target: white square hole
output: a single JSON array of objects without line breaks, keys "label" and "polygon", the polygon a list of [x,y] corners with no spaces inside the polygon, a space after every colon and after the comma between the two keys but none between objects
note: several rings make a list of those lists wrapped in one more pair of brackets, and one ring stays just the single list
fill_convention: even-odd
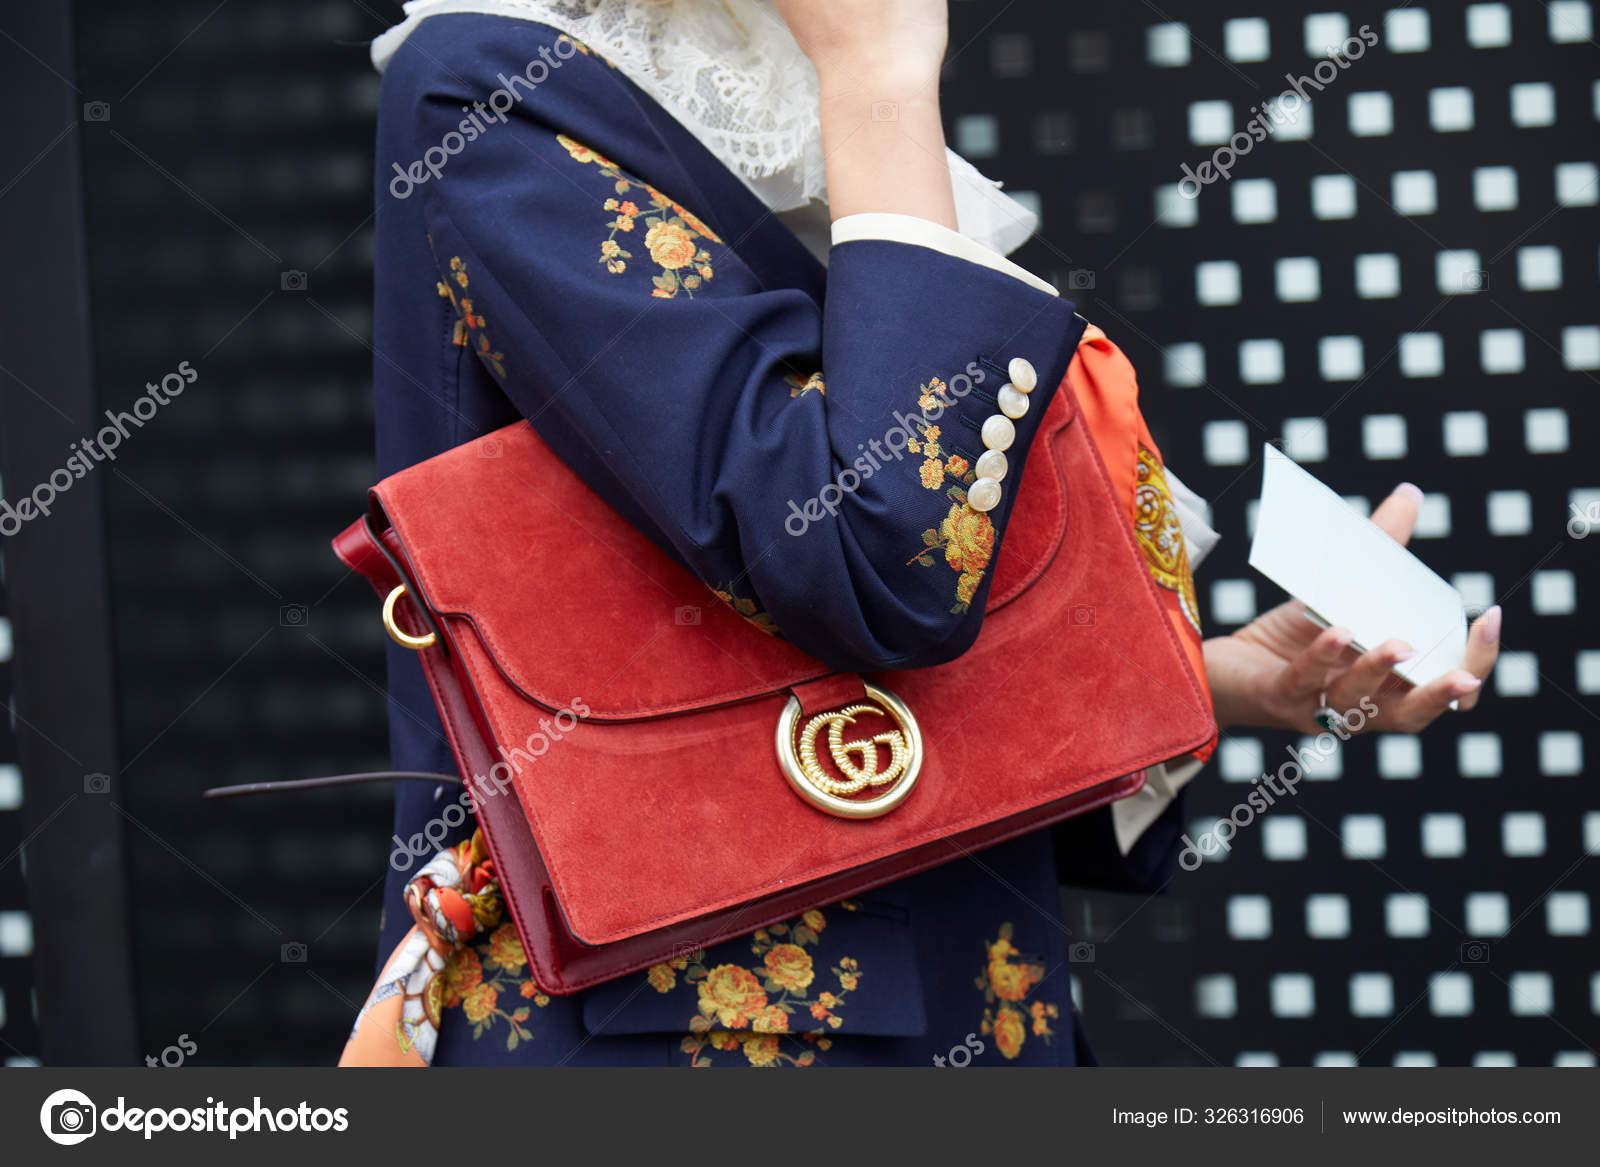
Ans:
[{"label": "white square hole", "polygon": [[1407,377],[1435,377],[1442,374],[1444,367],[1444,354],[1442,338],[1438,333],[1405,333],[1399,339],[1399,363],[1402,374]]},{"label": "white square hole", "polygon": [[1540,734],[1538,739],[1539,767],[1541,774],[1548,776],[1580,776],[1583,771],[1582,736],[1575,731],[1547,731]]},{"label": "white square hole", "polygon": [[1510,166],[1476,167],[1473,172],[1473,189],[1474,203],[1478,210],[1488,212],[1516,209],[1518,199],[1518,185],[1516,170]]},{"label": "white square hole", "polygon": [[1558,1051],[1552,1060],[1552,1067],[1593,1067],[1597,1065],[1597,1056],[1592,1052],[1585,1049],[1575,1051]]},{"label": "white square hole", "polygon": [[1505,46],[1511,44],[1511,22],[1509,7],[1502,3],[1479,3],[1469,5],[1467,9],[1467,38],[1470,46],[1481,49]]},{"label": "white square hole", "polygon": [[1518,282],[1521,288],[1528,291],[1540,291],[1559,289],[1562,283],[1562,263],[1560,250],[1553,246],[1531,246],[1517,249]]},{"label": "white square hole", "polygon": [[1217,580],[1212,583],[1210,613],[1212,619],[1221,624],[1246,624],[1256,616],[1254,583],[1250,580]]},{"label": "white square hole", "polygon": [[1397,171],[1392,178],[1392,202],[1397,212],[1403,215],[1414,216],[1433,214],[1437,209],[1437,190],[1434,172],[1425,170]]},{"label": "white square hole", "polygon": [[1236,262],[1229,260],[1203,262],[1196,265],[1196,296],[1199,304],[1207,306],[1231,305],[1239,302],[1241,292],[1240,281],[1240,270]]},{"label": "white square hole", "polygon": [[1161,226],[1171,228],[1183,228],[1193,226],[1198,220],[1198,190],[1193,198],[1183,195],[1183,184],[1164,184],[1155,189],[1155,216]]},{"label": "white square hole", "polygon": [[1306,779],[1314,781],[1337,780],[1342,774],[1342,758],[1338,742],[1334,740],[1330,748],[1319,747],[1315,738],[1301,737],[1292,755],[1298,762]]},{"label": "white square hole", "polygon": [[1355,1067],[1359,1065],[1356,1053],[1349,1051],[1320,1051],[1314,1055],[1312,1065],[1318,1067],[1336,1067],[1340,1068]]},{"label": "white square hole", "polygon": [[1230,60],[1238,62],[1254,62],[1266,60],[1270,55],[1270,34],[1268,22],[1264,19],[1252,17],[1231,19],[1224,23],[1224,53]]},{"label": "white square hole", "polygon": [[0,811],[8,811],[20,808],[23,801],[23,794],[20,769],[17,765],[9,763],[0,764]]},{"label": "white square hole", "polygon": [[1550,935],[1569,936],[1587,935],[1590,930],[1589,900],[1586,893],[1579,891],[1553,892],[1545,902],[1546,930]]},{"label": "white square hole", "polygon": [[1563,615],[1572,613],[1576,606],[1575,577],[1571,571],[1551,569],[1534,572],[1531,582],[1532,606],[1535,613],[1541,615]]},{"label": "white square hole", "polygon": [[1261,740],[1253,738],[1226,737],[1220,741],[1217,752],[1219,774],[1226,782],[1248,782],[1261,776],[1264,772],[1264,754]]},{"label": "white square hole", "polygon": [[1248,433],[1244,422],[1235,420],[1206,422],[1203,432],[1203,447],[1206,460],[1211,465],[1239,465],[1247,461],[1249,448]]},{"label": "white square hole", "polygon": [[1439,1016],[1465,1016],[1473,1013],[1473,990],[1471,977],[1467,973],[1456,971],[1442,973],[1432,979],[1429,985],[1430,1012]]},{"label": "white square hole", "polygon": [[1159,67],[1179,67],[1189,64],[1191,56],[1190,38],[1187,24],[1173,22],[1148,27],[1146,36],[1147,63]]},{"label": "white square hole", "polygon": [[1496,663],[1494,674],[1495,691],[1502,696],[1532,696],[1537,694],[1539,683],[1536,654],[1526,651],[1513,652],[1502,652]]},{"label": "white square hole", "polygon": [[1347,102],[1349,131],[1354,136],[1383,136],[1393,133],[1393,108],[1390,94],[1382,91],[1352,93]]},{"label": "white square hole", "polygon": [[1442,87],[1431,90],[1429,94],[1429,115],[1431,127],[1437,132],[1461,132],[1471,130],[1475,125],[1473,93],[1467,87]]},{"label": "white square hole", "polygon": [[1237,939],[1263,939],[1271,936],[1271,902],[1265,895],[1238,895],[1227,898],[1227,926],[1229,934]]},{"label": "white square hole", "polygon": [[1455,411],[1445,413],[1443,417],[1443,441],[1445,454],[1455,457],[1480,456],[1487,451],[1488,443],[1486,417],[1483,413],[1475,411]]},{"label": "white square hole", "polygon": [[1561,349],[1564,368],[1575,371],[1600,369],[1600,326],[1583,325],[1563,328],[1561,335]]},{"label": "white square hole", "polygon": [[1507,898],[1503,893],[1494,892],[1470,893],[1465,900],[1466,931],[1470,936],[1494,938],[1505,934],[1509,927],[1509,906]]},{"label": "white square hole", "polygon": [[1379,734],[1377,742],[1377,766],[1380,776],[1386,779],[1397,780],[1414,779],[1420,776],[1422,771],[1422,755],[1420,739],[1414,734]]},{"label": "white square hole", "polygon": [[1407,455],[1407,426],[1404,418],[1399,415],[1369,415],[1363,419],[1363,449],[1366,457],[1375,460],[1400,459]]},{"label": "white square hole", "polygon": [[1269,179],[1237,179],[1232,183],[1231,202],[1233,217],[1238,223],[1262,223],[1274,221],[1277,216],[1276,191],[1275,183]]},{"label": "white square hole", "polygon": [[1197,977],[1195,984],[1195,1003],[1197,1015],[1204,1017],[1224,1018],[1233,1016],[1237,1010],[1237,994],[1235,979],[1230,974],[1220,973]]},{"label": "white square hole", "polygon": [[1302,463],[1322,461],[1326,459],[1328,450],[1326,425],[1320,417],[1285,418],[1282,437],[1283,449],[1294,461]]},{"label": "white square hole", "polygon": [[1502,815],[1502,850],[1509,857],[1536,857],[1544,854],[1546,849],[1544,816],[1537,812],[1516,812]]},{"label": "white square hole", "polygon": [[1593,38],[1590,6],[1587,0],[1553,0],[1548,5],[1548,29],[1550,40],[1555,43],[1585,43]]},{"label": "white square hole", "polygon": [[21,957],[30,955],[33,951],[33,930],[30,916],[24,911],[0,911],[0,957]]},{"label": "white square hole", "polygon": [[1355,260],[1355,278],[1357,294],[1363,298],[1389,298],[1398,295],[1400,288],[1400,269],[1397,255],[1390,253],[1359,254]]},{"label": "white square hole", "polygon": [[1241,380],[1249,384],[1271,384],[1283,382],[1284,374],[1284,350],[1281,342],[1275,339],[1253,339],[1242,341],[1239,346],[1239,360]]},{"label": "white square hole", "polygon": [[1509,979],[1510,1011],[1516,1016],[1544,1016],[1552,1012],[1554,1003],[1553,980],[1548,972],[1514,972]]},{"label": "white square hole", "polygon": [[1262,114],[1272,126],[1271,136],[1275,141],[1306,140],[1312,137],[1314,129],[1313,107],[1309,102],[1302,100],[1296,92],[1288,92],[1261,102]]},{"label": "white square hole", "polygon": [[1560,205],[1568,207],[1596,205],[1600,200],[1600,173],[1593,162],[1569,162],[1556,165],[1555,171],[1555,184],[1556,200]]},{"label": "white square hole", "polygon": [[1342,939],[1350,935],[1350,911],[1347,897],[1341,894],[1319,894],[1308,896],[1305,903],[1306,931],[1310,937],[1320,939]]},{"label": "white square hole", "polygon": [[1381,815],[1369,814],[1343,816],[1340,826],[1342,852],[1347,859],[1381,859],[1386,854],[1385,822]]},{"label": "white square hole", "polygon": [[1513,328],[1483,330],[1480,334],[1480,361],[1483,372],[1491,374],[1504,374],[1521,373],[1525,367],[1524,339],[1520,330]]},{"label": "white square hole", "polygon": [[1303,818],[1297,815],[1281,815],[1266,820],[1262,833],[1264,858],[1274,861],[1293,861],[1303,859],[1307,852],[1306,826]]},{"label": "white square hole", "polygon": [[1177,387],[1195,387],[1205,383],[1205,356],[1203,346],[1196,342],[1178,342],[1167,346],[1164,352],[1164,373],[1167,384]]},{"label": "white square hole", "polygon": [[1313,979],[1306,973],[1279,973],[1272,977],[1270,983],[1270,1007],[1273,1014],[1280,1017],[1309,1017],[1315,1013],[1315,998]]},{"label": "white square hole", "polygon": [[1409,53],[1427,51],[1430,46],[1429,16],[1426,10],[1408,7],[1389,10],[1385,15],[1384,44],[1391,53]]},{"label": "white square hole", "polygon": [[1311,189],[1313,213],[1319,219],[1327,220],[1352,218],[1356,212],[1356,187],[1352,178],[1346,174],[1316,176],[1312,180]]},{"label": "white square hole", "polygon": [[1442,812],[1424,815],[1421,821],[1421,846],[1423,854],[1430,858],[1454,858],[1464,854],[1466,848],[1464,820],[1460,814]]},{"label": "white square hole", "polygon": [[1565,452],[1569,446],[1568,418],[1567,411],[1561,408],[1528,409],[1524,415],[1524,437],[1526,449],[1531,453],[1556,453]]},{"label": "white square hole", "polygon": [[1188,130],[1191,142],[1196,145],[1219,145],[1228,141],[1235,129],[1231,103],[1219,100],[1191,102],[1188,108]]},{"label": "white square hole", "polygon": [[1349,1001],[1351,1014],[1360,1017],[1389,1016],[1393,1011],[1393,985],[1390,975],[1383,973],[1356,973],[1349,978]]},{"label": "white square hole", "polygon": [[1600,693],[1600,651],[1580,651],[1575,657],[1575,669],[1578,691],[1590,695]]},{"label": "white square hole", "polygon": [[1457,742],[1457,768],[1463,777],[1472,778],[1496,777],[1502,772],[1502,750],[1499,735],[1488,732],[1467,732],[1459,735]]},{"label": "white square hole", "polygon": [[1462,596],[1467,608],[1482,610],[1494,604],[1494,588],[1492,576],[1487,573],[1473,572],[1457,573],[1451,577],[1451,583]]},{"label": "white square hole", "polygon": [[1449,535],[1451,528],[1451,508],[1448,496],[1437,492],[1426,492],[1419,508],[1418,516],[1413,532],[1413,538],[1442,538]]},{"label": "white square hole", "polygon": [[1490,533],[1499,536],[1511,536],[1527,534],[1532,526],[1531,496],[1526,492],[1518,490],[1490,491],[1487,496],[1487,525]]},{"label": "white square hole", "polygon": [[1428,1051],[1398,1051],[1394,1056],[1391,1064],[1396,1067],[1408,1067],[1413,1068],[1438,1066],[1436,1055]]},{"label": "white square hole", "polygon": [[1317,13],[1304,17],[1304,46],[1307,56],[1314,57],[1329,56],[1341,49],[1350,35],[1349,22],[1343,13]]},{"label": "white square hole", "polygon": [[1487,273],[1482,269],[1479,253],[1473,249],[1451,249],[1437,252],[1435,257],[1437,290],[1443,294],[1471,294],[1483,291],[1487,283]]},{"label": "white square hole", "polygon": [[1395,893],[1387,896],[1385,900],[1385,928],[1389,936],[1400,938],[1413,938],[1427,935],[1429,928],[1428,902],[1426,896],[1414,893]]},{"label": "white square hole", "polygon": [[1543,82],[1533,82],[1513,85],[1510,90],[1511,118],[1514,124],[1524,128],[1547,126],[1555,123],[1555,94],[1552,86]]},{"label": "white square hole", "polygon": [[1319,368],[1322,379],[1333,381],[1358,379],[1364,370],[1364,357],[1361,339],[1355,336],[1334,336],[1320,338],[1318,348]]},{"label": "white square hole", "polygon": [[1317,259],[1310,257],[1291,257],[1278,260],[1275,265],[1275,277],[1277,296],[1281,301],[1290,302],[1316,301],[1320,296],[1320,269]]}]

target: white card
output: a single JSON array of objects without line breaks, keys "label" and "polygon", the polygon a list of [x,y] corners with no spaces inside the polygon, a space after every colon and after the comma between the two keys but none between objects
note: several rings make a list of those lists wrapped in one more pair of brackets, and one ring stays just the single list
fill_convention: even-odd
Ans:
[{"label": "white card", "polygon": [[1459,592],[1390,536],[1275,447],[1265,445],[1262,493],[1249,564],[1307,605],[1308,614],[1319,623],[1349,628],[1358,651],[1368,650],[1392,638],[1411,644],[1417,655],[1395,667],[1395,673],[1420,686],[1461,665],[1467,647],[1468,625],[1465,602]]}]

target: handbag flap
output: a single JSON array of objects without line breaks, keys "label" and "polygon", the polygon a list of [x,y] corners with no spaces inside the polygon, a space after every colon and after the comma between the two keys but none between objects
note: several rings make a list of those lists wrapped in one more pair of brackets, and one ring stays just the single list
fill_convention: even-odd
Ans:
[{"label": "handbag flap", "polygon": [[[466,444],[383,480],[373,491],[376,503],[397,534],[422,602],[436,614],[469,622],[503,678],[529,700],[554,711],[581,697],[597,720],[630,720],[720,706],[779,691],[830,672],[825,664],[747,621],[624,519],[557,458],[527,423],[516,423],[489,436],[494,445]],[[1007,533],[996,559],[985,621],[1005,620],[1003,608],[1036,581],[1062,544],[1067,502],[1052,435],[1069,423],[1075,411],[1067,383],[1062,382],[1026,460]]]}]

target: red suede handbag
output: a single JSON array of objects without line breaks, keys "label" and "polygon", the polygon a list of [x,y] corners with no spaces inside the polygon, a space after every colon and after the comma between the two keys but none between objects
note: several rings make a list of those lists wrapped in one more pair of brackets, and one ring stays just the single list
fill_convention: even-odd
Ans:
[{"label": "red suede handbag", "polygon": [[767,925],[1109,803],[1142,787],[1145,768],[1202,747],[1215,734],[1210,705],[1169,621],[1117,493],[1064,377],[1026,461],[1007,536],[998,553],[982,631],[969,652],[941,667],[863,675],[839,673],[747,622],[604,503],[522,422],[390,476],[371,490],[369,513],[334,540],[336,553],[375,586],[392,636],[417,650],[536,980],[549,993],[566,994]]}]

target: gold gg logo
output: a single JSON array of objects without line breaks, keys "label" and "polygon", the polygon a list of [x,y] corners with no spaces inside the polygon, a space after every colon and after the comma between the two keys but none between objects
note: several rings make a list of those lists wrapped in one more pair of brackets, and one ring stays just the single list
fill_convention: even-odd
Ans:
[{"label": "gold gg logo", "polygon": [[[922,760],[921,731],[907,706],[892,693],[869,683],[864,684],[868,700],[813,715],[799,727],[800,702],[791,695],[777,726],[777,753],[786,777],[800,796],[819,809],[844,818],[868,818],[882,815],[902,802],[914,786]],[[819,753],[819,737],[826,742],[826,763]],[[883,791],[869,798],[856,797],[866,790]],[[845,740],[846,730],[866,733]]]}]

